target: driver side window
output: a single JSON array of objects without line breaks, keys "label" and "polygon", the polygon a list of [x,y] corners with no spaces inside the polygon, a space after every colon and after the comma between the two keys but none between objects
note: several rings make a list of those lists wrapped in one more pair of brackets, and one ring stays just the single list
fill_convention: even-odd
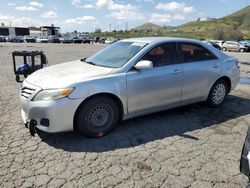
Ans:
[{"label": "driver side window", "polygon": [[177,63],[177,57],[176,48],[176,44],[174,43],[164,43],[166,44],[162,44],[155,47],[148,52],[144,56],[141,60],[145,60],[152,61],[153,63],[153,67],[157,67],[169,65]]}]

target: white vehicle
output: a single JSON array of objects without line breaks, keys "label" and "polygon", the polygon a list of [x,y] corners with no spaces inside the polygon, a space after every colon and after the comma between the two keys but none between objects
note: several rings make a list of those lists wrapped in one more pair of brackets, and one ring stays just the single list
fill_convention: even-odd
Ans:
[{"label": "white vehicle", "polygon": [[211,42],[213,42],[219,45],[221,48],[221,50],[225,41],[223,40],[211,40]]},{"label": "white vehicle", "polygon": [[235,88],[239,81],[240,75],[240,66],[238,60],[223,53],[213,47],[196,40],[173,38],[138,38],[123,40],[116,42],[90,57],[75,61],[52,66],[39,70],[32,74],[23,82],[20,94],[22,118],[33,134],[35,127],[46,132],[56,132],[76,130],[89,137],[98,137],[109,133],[118,121],[197,102],[207,101],[208,104],[213,107],[220,107],[225,100],[228,93]]},{"label": "white vehicle", "polygon": [[39,43],[48,43],[48,37],[42,36],[40,36],[36,38],[36,42]]}]

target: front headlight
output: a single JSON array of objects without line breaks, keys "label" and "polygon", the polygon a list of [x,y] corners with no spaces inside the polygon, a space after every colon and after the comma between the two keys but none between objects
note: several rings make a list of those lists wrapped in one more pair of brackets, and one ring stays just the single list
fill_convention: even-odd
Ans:
[{"label": "front headlight", "polygon": [[75,88],[70,88],[66,89],[55,89],[43,90],[38,93],[33,99],[33,101],[45,101],[58,99],[66,97],[71,94],[74,89]]}]

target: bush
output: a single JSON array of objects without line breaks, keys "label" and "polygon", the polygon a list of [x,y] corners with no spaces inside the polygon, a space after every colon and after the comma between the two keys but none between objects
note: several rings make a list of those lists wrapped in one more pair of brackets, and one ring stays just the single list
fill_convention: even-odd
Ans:
[{"label": "bush", "polygon": [[213,38],[219,40],[242,40],[243,36],[243,33],[240,31],[233,28],[229,29],[225,29],[227,30],[219,29],[214,30],[213,34]]}]

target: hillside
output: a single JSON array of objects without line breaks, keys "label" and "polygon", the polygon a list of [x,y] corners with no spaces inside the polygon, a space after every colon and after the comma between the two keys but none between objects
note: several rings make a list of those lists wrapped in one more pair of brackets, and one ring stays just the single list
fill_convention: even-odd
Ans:
[{"label": "hillside", "polygon": [[242,38],[242,32],[244,38],[250,38],[250,5],[240,10],[227,16],[221,18],[204,21],[193,21],[176,27],[166,26],[161,27],[161,26],[151,23],[146,23],[142,25],[125,32],[117,32],[103,33],[99,36],[105,37],[126,38],[149,36],[158,36],[179,37],[194,38],[198,39],[202,38],[211,39],[219,39],[219,37],[215,37],[215,33],[224,33],[222,39],[227,40],[237,40],[235,36],[239,35],[239,38]]},{"label": "hillside", "polygon": [[240,31],[249,37],[250,33],[250,6],[247,7],[236,12],[232,14],[218,19],[206,21],[195,21],[184,24],[178,27],[177,28],[178,31],[183,32],[192,32],[195,34],[199,34],[199,36],[207,37],[211,36],[211,32],[212,32],[217,29],[224,30],[224,31],[231,30],[236,30]]},{"label": "hillside", "polygon": [[153,31],[160,30],[162,27],[158,25],[151,23],[146,23],[142,25],[135,28],[134,29],[134,30],[143,31]]}]

